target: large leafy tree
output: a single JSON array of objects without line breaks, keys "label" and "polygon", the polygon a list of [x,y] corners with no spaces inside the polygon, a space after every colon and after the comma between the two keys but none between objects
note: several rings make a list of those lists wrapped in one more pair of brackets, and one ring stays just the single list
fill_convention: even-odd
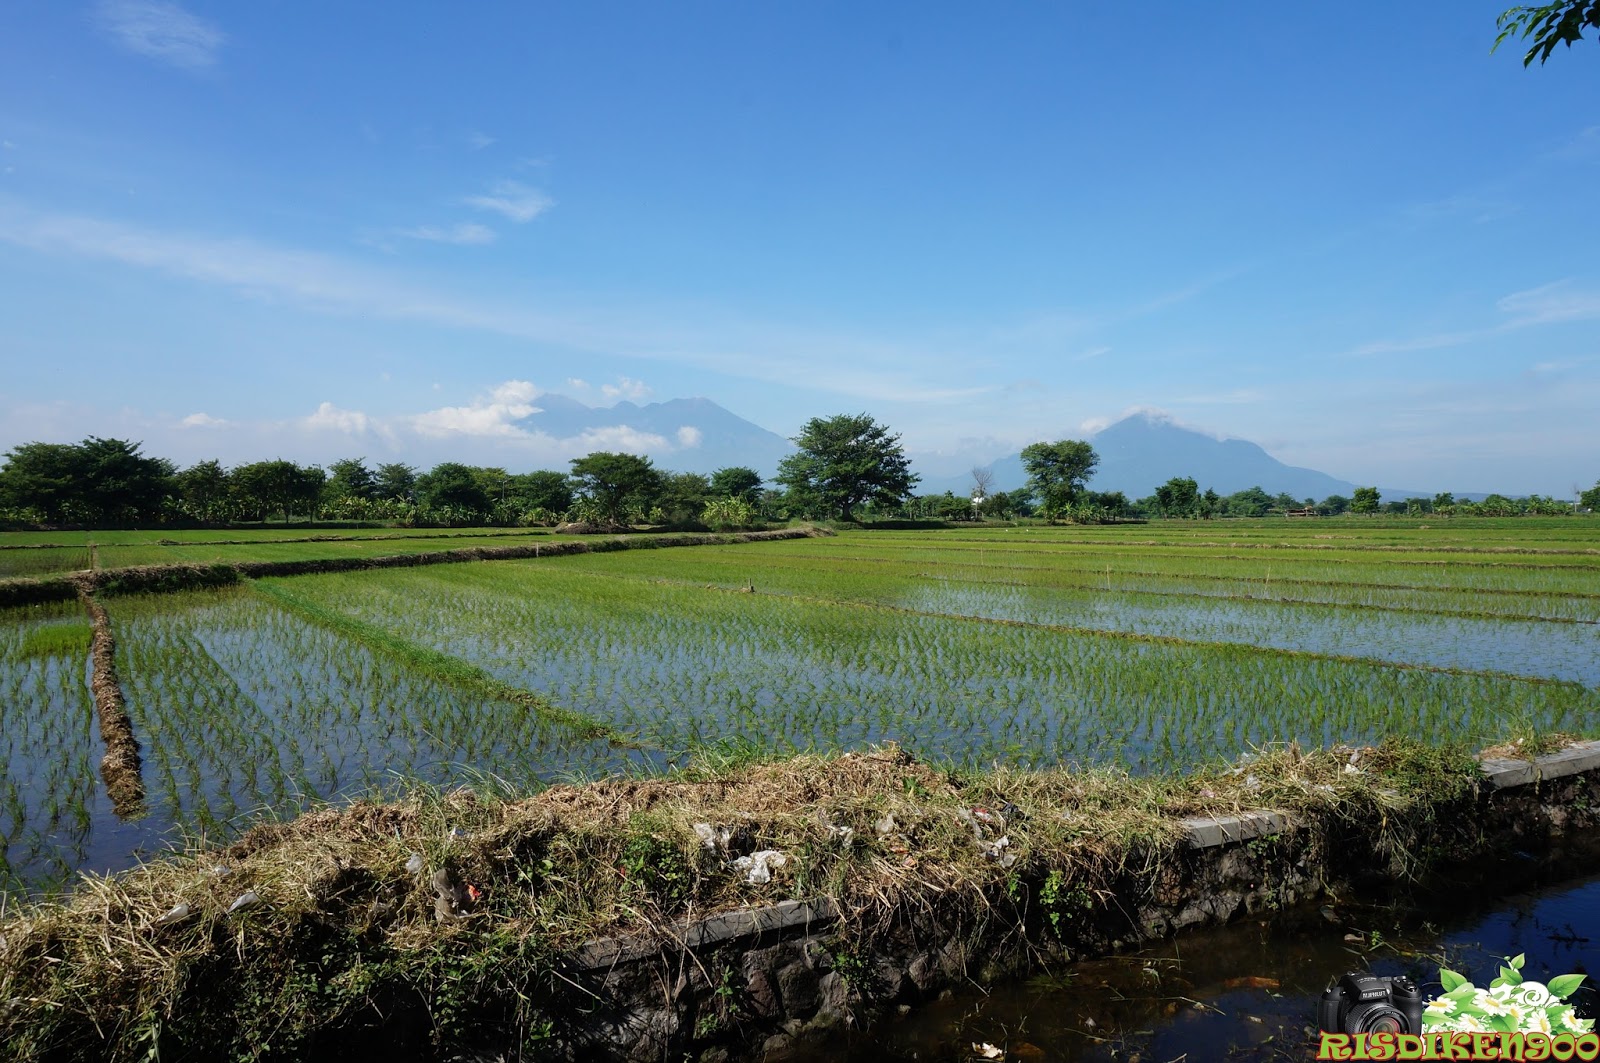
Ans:
[{"label": "large leafy tree", "polygon": [[375,498],[376,481],[372,472],[365,466],[363,458],[350,458],[336,461],[329,467],[328,496],[335,500],[347,498],[370,499]]},{"label": "large leafy tree", "polygon": [[1353,493],[1350,507],[1351,511],[1360,514],[1369,514],[1377,512],[1380,506],[1381,497],[1379,489],[1375,487],[1357,487]]},{"label": "large leafy tree", "polygon": [[856,507],[868,501],[898,506],[918,481],[899,442],[899,437],[863,413],[854,415],[844,414],[809,420],[793,440],[799,451],[781,461],[777,478],[800,501],[849,522]]},{"label": "large leafy tree", "polygon": [[605,520],[619,524],[629,509],[650,509],[656,504],[662,485],[662,477],[648,458],[617,452],[594,452],[583,457],[571,460],[572,476],[577,485],[577,494],[592,505]]},{"label": "large leafy tree", "polygon": [[16,447],[7,453],[4,467],[0,469],[0,504],[18,509],[31,509],[49,523],[63,523],[80,519],[81,463],[78,446],[70,444],[31,442]]},{"label": "large leafy tree", "polygon": [[1524,66],[1530,66],[1536,57],[1543,66],[1557,44],[1571,45],[1582,38],[1585,28],[1600,30],[1600,0],[1557,0],[1541,5],[1521,5],[1507,10],[1498,17],[1498,25],[1501,31],[1495,42],[1494,48],[1513,36],[1533,41],[1523,58]]},{"label": "large leafy tree", "polygon": [[279,459],[240,465],[229,473],[229,485],[241,507],[263,521],[271,512],[280,512],[285,522],[297,511],[314,517],[325,482],[325,472],[319,467],[314,466],[303,468],[288,460]]},{"label": "large leafy tree", "polygon": [[99,525],[132,523],[159,519],[164,501],[171,491],[175,468],[169,460],[140,455],[140,444],[123,440],[90,437],[77,444],[26,443],[7,453],[5,466],[0,471],[0,504],[35,511],[47,521]]},{"label": "large leafy tree", "polygon": [[571,480],[564,473],[546,470],[539,470],[511,477],[511,494],[523,511],[541,509],[554,514],[563,514],[571,507],[573,499]]},{"label": "large leafy tree", "polygon": [[219,461],[211,459],[195,464],[177,474],[174,479],[175,488],[182,501],[185,512],[198,520],[212,522],[226,519],[229,489],[228,474]]},{"label": "large leafy tree", "polygon": [[737,499],[753,505],[760,498],[760,487],[763,481],[759,473],[750,467],[735,466],[721,468],[714,471],[710,480],[711,493],[716,497]]},{"label": "large leafy tree", "polygon": [[460,463],[444,462],[417,478],[415,487],[418,499],[423,506],[435,509],[447,507],[480,513],[490,509],[491,501],[482,479],[473,468]]},{"label": "large leafy tree", "polygon": [[1077,500],[1098,462],[1098,456],[1088,442],[1078,440],[1064,440],[1056,442],[1040,442],[1025,447],[1021,453],[1021,461],[1028,475],[1028,487],[1039,500],[1042,511],[1051,518],[1064,511]]},{"label": "large leafy tree", "polygon": [[1193,478],[1183,477],[1174,477],[1156,489],[1155,497],[1157,506],[1163,517],[1190,517],[1197,513],[1199,505],[1199,495],[1197,483]]},{"label": "large leafy tree", "polygon": [[386,463],[380,465],[375,473],[373,489],[375,498],[382,500],[398,500],[404,502],[415,501],[416,470],[410,466],[402,463]]}]

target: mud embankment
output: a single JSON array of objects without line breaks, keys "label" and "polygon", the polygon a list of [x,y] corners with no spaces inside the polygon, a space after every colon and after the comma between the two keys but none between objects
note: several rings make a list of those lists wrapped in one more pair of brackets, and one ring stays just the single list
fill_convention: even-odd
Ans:
[{"label": "mud embankment", "polygon": [[310,558],[303,560],[251,561],[123,567],[49,577],[0,580],[0,608],[76,598],[80,585],[98,593],[159,593],[228,585],[247,578],[340,572],[494,560],[511,560],[627,550],[727,544],[806,538],[834,534],[824,528],[802,527],[758,532],[620,536],[590,540],[577,540],[498,547],[476,547],[418,553],[355,558]]},{"label": "mud embankment", "polygon": [[123,819],[136,818],[144,813],[145,791],[139,745],[135,737],[115,666],[115,640],[107,611],[95,598],[90,581],[82,579],[75,588],[92,623],[91,660],[91,687],[100,731],[106,750],[100,765],[101,775],[116,814]]}]

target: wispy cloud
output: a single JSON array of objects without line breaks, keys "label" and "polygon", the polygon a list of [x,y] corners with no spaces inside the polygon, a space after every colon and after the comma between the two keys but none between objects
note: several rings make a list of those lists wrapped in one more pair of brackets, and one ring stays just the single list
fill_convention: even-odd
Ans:
[{"label": "wispy cloud", "polygon": [[1600,318],[1600,289],[1584,289],[1577,286],[1569,279],[1509,295],[1498,301],[1497,306],[1502,312],[1512,315],[1512,320],[1504,327],[1513,328],[1557,322],[1562,322]]},{"label": "wispy cloud", "polygon": [[466,197],[464,202],[468,205],[498,213],[516,223],[526,223],[551,208],[555,204],[552,199],[536,189],[516,181],[499,181],[492,187],[491,194]]},{"label": "wispy cloud", "polygon": [[590,354],[668,362],[752,380],[878,402],[956,405],[1003,389],[1001,383],[969,385],[971,361],[967,350],[792,327],[784,322],[744,320],[727,313],[707,317],[703,308],[677,314],[670,308],[566,304],[558,311],[541,309],[537,303],[492,300],[421,285],[393,270],[317,252],[272,246],[245,239],[221,239],[150,229],[84,216],[41,213],[0,194],[0,241],[50,254],[117,263],[229,288],[253,298],[290,302],[314,311],[388,320],[414,321],[529,340]]},{"label": "wispy cloud", "polygon": [[467,145],[474,150],[481,150],[498,142],[495,138],[475,129],[468,132],[465,138]]},{"label": "wispy cloud", "polygon": [[94,10],[92,17],[96,25],[124,49],[181,69],[199,70],[215,66],[227,36],[215,25],[187,12],[177,4],[160,0],[102,0]]},{"label": "wispy cloud", "polygon": [[1496,324],[1482,328],[1434,333],[1406,339],[1386,339],[1363,344],[1344,353],[1349,358],[1452,347],[1530,327],[1600,318],[1600,289],[1583,287],[1569,279],[1505,295],[1496,302],[1496,309],[1510,317]]},{"label": "wispy cloud", "polygon": [[460,223],[449,227],[423,226],[399,231],[398,235],[411,239],[465,246],[491,244],[497,238],[494,230],[480,224],[472,223]]}]

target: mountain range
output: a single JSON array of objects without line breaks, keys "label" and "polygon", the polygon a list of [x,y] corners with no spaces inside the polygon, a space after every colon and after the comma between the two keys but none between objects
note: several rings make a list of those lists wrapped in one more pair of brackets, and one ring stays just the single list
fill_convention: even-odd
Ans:
[{"label": "mountain range", "polygon": [[[1286,493],[1298,499],[1322,499],[1332,495],[1350,496],[1357,485],[1320,471],[1285,465],[1252,441],[1220,438],[1179,425],[1165,415],[1136,412],[1088,437],[1101,460],[1088,485],[1095,491],[1121,491],[1131,499],[1146,497],[1172,477],[1192,477],[1203,492],[1207,487],[1225,495],[1257,485],[1270,494]],[[626,430],[661,441],[632,447],[598,446],[594,449],[632,449],[650,456],[660,468],[706,473],[731,465],[750,466],[770,479],[781,460],[795,449],[788,439],[740,417],[706,398],[675,399],[641,405],[626,401],[607,407],[592,407],[566,396],[546,393],[538,398],[539,411],[524,420],[524,424],[558,438],[615,438],[606,434]],[[993,474],[992,492],[1021,488],[1027,478],[1018,452],[986,464]],[[957,476],[924,476],[917,493],[970,493],[974,482],[969,474]],[[1380,488],[1386,500],[1432,495],[1432,491]]]},{"label": "mountain range", "polygon": [[[1087,486],[1093,491],[1121,491],[1131,500],[1152,495],[1158,486],[1175,477],[1192,477],[1202,492],[1209,487],[1223,496],[1257,486],[1271,494],[1286,493],[1296,498],[1320,500],[1332,495],[1350,496],[1357,485],[1316,470],[1292,466],[1280,462],[1255,443],[1239,439],[1221,439],[1179,425],[1159,414],[1135,413],[1088,437],[1100,460]],[[1003,491],[1020,487],[1028,480],[1019,453],[1001,458],[989,464],[995,478],[990,491]],[[959,494],[970,493],[973,481],[971,476],[947,477],[924,484],[922,489],[951,490]],[[1379,488],[1385,500],[1433,495],[1431,491]]]}]

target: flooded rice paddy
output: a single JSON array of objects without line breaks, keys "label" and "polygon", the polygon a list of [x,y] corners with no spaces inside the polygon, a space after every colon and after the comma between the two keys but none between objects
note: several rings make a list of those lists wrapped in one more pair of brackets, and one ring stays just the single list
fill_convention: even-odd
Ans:
[{"label": "flooded rice paddy", "polygon": [[[113,814],[96,771],[102,751],[87,685],[88,628],[78,605],[25,607],[0,614],[0,889],[59,888],[80,870],[113,871],[194,834],[226,838],[259,815],[290,816],[314,804],[415,780],[438,786],[497,780],[518,787],[675,765],[707,745],[834,751],[893,739],[927,760],[961,766],[1114,763],[1136,772],[1178,770],[1274,742],[1373,741],[1393,732],[1485,743],[1534,730],[1592,731],[1600,711],[1600,524],[1571,519],[1435,533],[1380,524],[1330,538],[1298,528],[1229,526],[1227,542],[1153,527],[853,533],[831,538],[302,576],[226,590],[105,599],[118,640],[117,665],[144,763],[146,815],[124,823]],[[426,662],[450,660],[626,736],[622,745],[588,737],[517,699],[491,696]]]}]

